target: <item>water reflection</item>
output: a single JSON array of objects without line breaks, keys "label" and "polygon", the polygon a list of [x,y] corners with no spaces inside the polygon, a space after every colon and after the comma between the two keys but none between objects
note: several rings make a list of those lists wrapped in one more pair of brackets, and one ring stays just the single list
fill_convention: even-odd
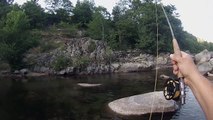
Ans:
[{"label": "water reflection", "polygon": [[[107,75],[88,76],[74,77],[69,77],[65,78],[61,77],[42,77],[21,79],[19,78],[0,78],[0,119],[3,120],[113,120],[120,120],[129,119],[134,120],[142,118],[131,118],[127,117],[123,118],[110,113],[107,108],[107,103],[119,98],[148,92],[153,91],[154,81],[154,71],[150,72],[121,74]],[[196,114],[200,114],[200,111],[194,111],[195,110],[193,107],[200,109],[199,106],[192,104],[195,98],[193,98],[186,103],[194,110],[188,110],[184,108],[185,111],[181,111],[174,116],[173,119],[194,119],[198,118]],[[76,84],[81,82],[94,83],[101,83],[102,85],[98,87],[92,88],[82,88]],[[162,89],[163,82],[159,80],[158,89]],[[189,112],[195,114],[195,116],[189,116]],[[165,120],[170,119],[165,116]],[[180,117],[182,116],[188,116],[190,117]],[[157,116],[156,120],[160,118]]]}]

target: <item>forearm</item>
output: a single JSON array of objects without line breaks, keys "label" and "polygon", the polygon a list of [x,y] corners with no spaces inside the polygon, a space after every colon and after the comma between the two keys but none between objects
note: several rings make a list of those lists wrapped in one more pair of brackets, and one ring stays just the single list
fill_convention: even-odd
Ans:
[{"label": "forearm", "polygon": [[204,112],[205,113],[208,120],[213,120],[213,114],[210,112],[213,112],[213,86],[211,82],[203,76],[201,74],[197,73],[198,74],[193,74],[193,76],[191,78],[190,83],[188,83],[189,86],[193,92],[193,93],[201,106]]}]

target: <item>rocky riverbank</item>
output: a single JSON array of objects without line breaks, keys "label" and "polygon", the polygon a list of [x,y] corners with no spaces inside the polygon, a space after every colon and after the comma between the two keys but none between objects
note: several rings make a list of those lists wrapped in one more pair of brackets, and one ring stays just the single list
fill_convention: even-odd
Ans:
[{"label": "rocky riverbank", "polygon": [[[106,42],[85,37],[86,38],[73,38],[67,39],[63,41],[61,46],[48,52],[32,53],[29,52],[24,59],[24,62],[28,64],[28,68],[22,68],[24,69],[14,71],[15,74],[19,74],[24,75],[30,73],[36,73],[50,75],[65,75],[100,74],[106,73],[129,72],[137,72],[151,70],[156,68],[156,64],[158,63],[158,68],[167,67],[171,65],[169,58],[169,54],[160,54],[156,62],[156,56],[151,55],[139,50],[119,51],[113,51],[107,46]],[[208,72],[212,71],[213,65],[212,58],[213,56],[211,52],[205,50],[198,54],[194,57],[200,71],[204,74],[208,73]],[[0,73],[2,74],[9,73],[4,71]]]},{"label": "rocky riverbank", "polygon": [[[29,67],[30,68],[24,69],[25,72],[23,73],[23,69],[15,72],[18,73],[23,74],[27,73],[31,72],[40,73],[45,73],[51,75],[66,75],[99,74],[107,73],[128,72],[137,72],[149,70],[155,68],[156,64],[156,57],[152,55],[146,54],[139,50],[127,51],[114,51],[109,48],[105,42],[91,39],[89,38],[73,38],[65,41],[63,46],[48,52],[35,54],[27,54],[25,60]],[[160,66],[165,66],[168,62],[168,54],[161,54],[157,61]]]}]

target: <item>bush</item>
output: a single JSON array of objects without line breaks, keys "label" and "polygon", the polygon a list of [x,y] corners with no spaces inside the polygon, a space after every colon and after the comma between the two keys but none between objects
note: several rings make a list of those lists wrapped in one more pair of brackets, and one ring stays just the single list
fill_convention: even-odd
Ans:
[{"label": "bush", "polygon": [[40,45],[40,52],[43,52],[41,53],[46,52],[47,52],[51,50],[53,50],[57,48],[58,48],[59,45],[53,42],[47,42]]},{"label": "bush", "polygon": [[72,65],[72,63],[71,59],[67,58],[63,56],[59,56],[53,61],[52,65],[53,69],[57,71],[61,70],[67,67]]},{"label": "bush", "polygon": [[9,64],[11,68],[11,70],[19,69],[24,66],[22,60],[25,53],[31,48],[37,45],[38,45],[38,40],[37,36],[34,35],[29,32],[29,22],[27,17],[25,13],[21,11],[12,11],[8,13],[6,18],[5,21],[5,25],[0,30],[2,34],[1,36],[0,34],[0,59],[5,62]]},{"label": "bush", "polygon": [[96,48],[96,43],[93,41],[91,41],[88,47],[88,49],[89,53],[93,52]]},{"label": "bush", "polygon": [[77,33],[78,30],[76,25],[71,25],[67,23],[63,22],[61,22],[55,27],[60,28],[58,29],[62,31],[62,34],[63,36],[71,38],[72,37],[76,37]]},{"label": "bush", "polygon": [[74,65],[75,67],[84,68],[88,66],[90,62],[90,59],[88,57],[84,56],[79,56],[81,57],[76,58],[74,62]]}]

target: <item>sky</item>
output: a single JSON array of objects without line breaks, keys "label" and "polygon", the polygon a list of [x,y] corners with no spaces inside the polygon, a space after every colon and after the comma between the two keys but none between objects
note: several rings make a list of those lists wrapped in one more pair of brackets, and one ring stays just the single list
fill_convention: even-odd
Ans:
[{"label": "sky", "polygon": [[[170,4],[175,5],[176,9],[177,7],[177,12],[178,12],[180,16],[179,18],[182,22],[182,27],[183,25],[184,30],[192,34],[197,37],[206,41],[213,42],[213,11],[213,0],[189,0],[161,0],[165,5],[169,5]],[[99,5],[104,7],[108,9],[109,12],[111,12],[113,7],[120,0],[94,0],[94,1],[97,6]],[[27,0],[15,0],[15,2],[17,2],[20,4],[24,3]],[[39,3],[44,5],[44,0],[39,0]],[[77,0],[71,0],[74,6],[75,5]]]}]

